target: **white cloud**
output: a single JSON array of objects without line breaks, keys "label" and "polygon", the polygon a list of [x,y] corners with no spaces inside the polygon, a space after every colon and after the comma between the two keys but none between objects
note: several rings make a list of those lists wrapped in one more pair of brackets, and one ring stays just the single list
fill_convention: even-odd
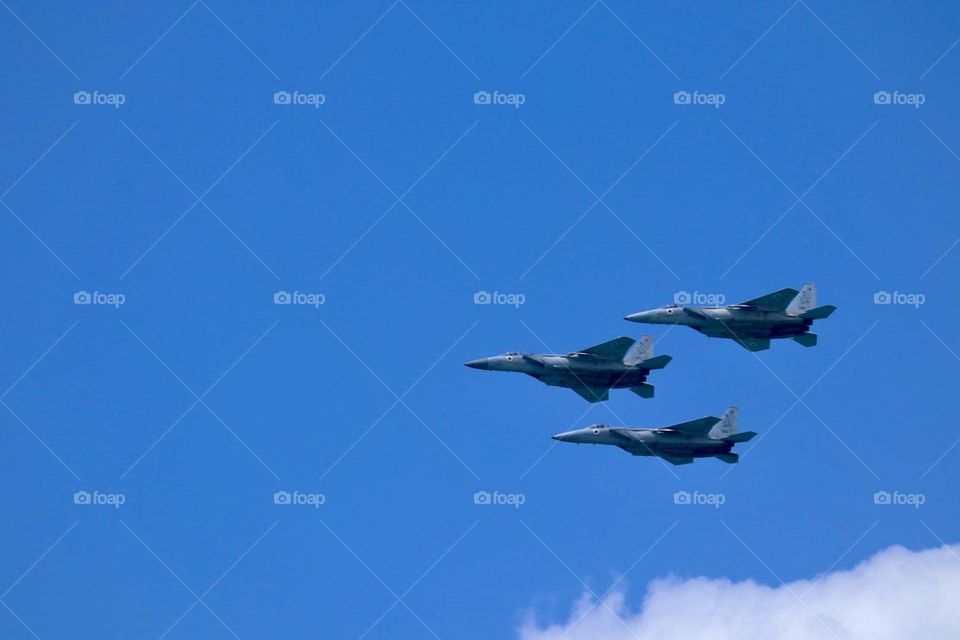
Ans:
[{"label": "white cloud", "polygon": [[848,571],[837,571],[809,580],[800,580],[773,588],[752,581],[734,582],[724,578],[662,579],[650,584],[639,611],[629,609],[621,592],[611,593],[600,605],[587,596],[575,605],[567,622],[542,627],[530,620],[518,631],[524,640],[689,640],[693,638],[712,640],[862,640],[955,640],[960,637],[960,544],[913,552],[897,545],[886,549]]}]

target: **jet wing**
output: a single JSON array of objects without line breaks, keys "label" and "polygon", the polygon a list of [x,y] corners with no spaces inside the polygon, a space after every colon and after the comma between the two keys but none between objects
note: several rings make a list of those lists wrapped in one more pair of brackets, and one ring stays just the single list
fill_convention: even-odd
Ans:
[{"label": "jet wing", "polygon": [[579,387],[572,387],[572,390],[589,402],[593,403],[608,400],[609,394],[609,388],[596,388],[584,386]]},{"label": "jet wing", "polygon": [[766,350],[770,348],[770,339],[742,338],[735,338],[736,342],[748,350],[754,352]]},{"label": "jet wing", "polygon": [[622,360],[635,341],[631,338],[627,337],[621,337],[590,347],[583,349],[575,353],[583,353],[592,355],[603,359],[618,360]]},{"label": "jet wing", "polygon": [[661,458],[674,465],[680,465],[689,464],[694,461],[694,457],[684,457],[674,456],[668,455],[658,454]]},{"label": "jet wing", "polygon": [[742,306],[748,306],[773,311],[785,311],[790,303],[800,292],[791,288],[786,288],[739,304]]},{"label": "jet wing", "polygon": [[699,436],[705,436],[721,419],[714,416],[708,416],[699,419],[682,423],[671,425],[662,429],[681,432],[686,435]]}]

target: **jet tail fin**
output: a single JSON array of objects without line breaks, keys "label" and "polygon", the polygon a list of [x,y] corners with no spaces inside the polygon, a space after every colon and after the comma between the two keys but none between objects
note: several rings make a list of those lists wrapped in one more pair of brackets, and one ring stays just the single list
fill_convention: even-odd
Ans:
[{"label": "jet tail fin", "polygon": [[801,315],[815,308],[816,306],[816,285],[812,283],[805,283],[800,292],[790,303],[786,309],[786,313],[790,315]]},{"label": "jet tail fin", "polygon": [[718,423],[709,431],[707,435],[712,438],[719,439],[725,439],[737,433],[738,427],[738,406],[729,406]]},{"label": "jet tail fin", "polygon": [[739,462],[739,455],[735,453],[727,453],[723,454],[716,454],[714,457],[728,464],[735,464]]},{"label": "jet tail fin", "polygon": [[640,385],[631,387],[628,389],[640,397],[648,399],[654,397],[654,386],[649,384],[644,383]]},{"label": "jet tail fin", "polygon": [[640,366],[647,369],[662,369],[672,360],[672,356],[664,355],[654,357],[653,352],[653,336],[645,335],[639,338],[623,357],[623,364],[630,366]]},{"label": "jet tail fin", "polygon": [[758,433],[750,431],[749,432],[735,433],[731,435],[727,436],[723,438],[726,442],[737,443],[746,442],[754,438]]},{"label": "jet tail fin", "polygon": [[806,319],[810,319],[814,320],[827,318],[836,310],[836,306],[832,305],[824,305],[824,306],[813,308],[804,312],[799,314],[799,317]]},{"label": "jet tail fin", "polygon": [[797,335],[792,337],[792,339],[803,346],[807,347],[811,347],[816,346],[817,342],[817,334],[807,332],[803,334]]}]

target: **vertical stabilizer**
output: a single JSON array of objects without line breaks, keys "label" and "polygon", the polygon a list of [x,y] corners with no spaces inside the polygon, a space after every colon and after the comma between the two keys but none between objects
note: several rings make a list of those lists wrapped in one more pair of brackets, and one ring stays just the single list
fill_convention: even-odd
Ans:
[{"label": "vertical stabilizer", "polygon": [[812,283],[806,283],[803,287],[801,291],[787,307],[786,312],[790,315],[799,315],[816,308],[816,285]]},{"label": "vertical stabilizer", "polygon": [[645,335],[639,338],[624,356],[623,363],[628,366],[632,366],[653,357],[653,336]]},{"label": "vertical stabilizer", "polygon": [[738,407],[734,406],[730,406],[724,413],[719,422],[708,433],[709,437],[719,439],[736,434],[738,430]]}]

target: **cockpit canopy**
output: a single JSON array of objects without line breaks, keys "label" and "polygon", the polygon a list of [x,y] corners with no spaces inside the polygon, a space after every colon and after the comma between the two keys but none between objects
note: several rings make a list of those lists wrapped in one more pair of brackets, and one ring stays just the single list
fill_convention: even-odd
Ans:
[{"label": "cockpit canopy", "polygon": [[680,308],[680,305],[673,303],[669,304],[668,304],[661,307],[663,309],[673,309]]}]

